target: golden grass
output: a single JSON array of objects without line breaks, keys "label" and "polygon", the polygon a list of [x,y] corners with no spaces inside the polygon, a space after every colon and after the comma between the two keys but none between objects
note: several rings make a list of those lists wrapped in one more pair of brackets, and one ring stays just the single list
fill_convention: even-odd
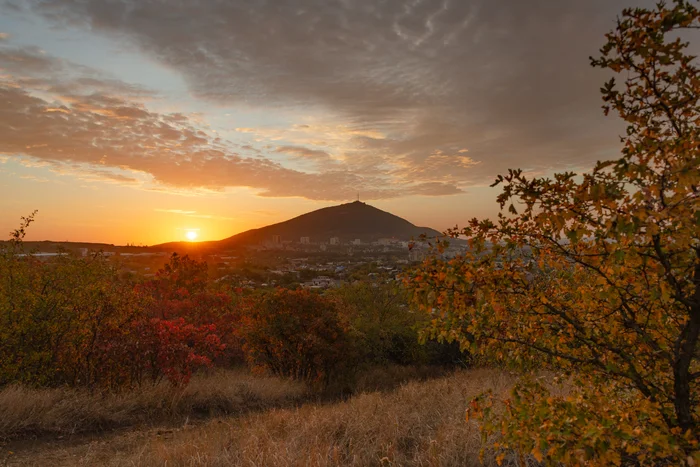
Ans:
[{"label": "golden grass", "polygon": [[[459,371],[443,378],[408,382],[392,392],[365,392],[341,402],[296,403],[308,396],[303,386],[272,378],[252,377],[240,372],[223,372],[196,377],[185,391],[177,395],[169,387],[156,387],[136,394],[107,397],[100,402],[83,393],[66,391],[67,401],[56,391],[35,391],[27,398],[27,390],[8,389],[0,394],[0,412],[17,404],[0,423],[5,431],[15,432],[53,426],[58,433],[72,425],[66,421],[71,416],[83,430],[102,424],[130,424],[145,410],[144,420],[156,420],[158,416],[176,423],[141,426],[95,434],[44,437],[33,441],[16,440],[0,448],[0,466],[169,466],[283,466],[477,466],[482,444],[477,422],[465,420],[465,408],[473,396],[491,388],[497,396],[505,396],[517,378],[501,370],[475,369]],[[424,375],[416,370],[393,368],[386,374],[367,372],[361,385],[369,388],[391,386],[388,382]],[[192,423],[175,417],[207,410],[216,413],[238,414]],[[504,465],[536,465],[531,458],[520,464],[510,457]],[[488,450],[483,465],[494,466],[492,454]],[[268,410],[250,412],[251,406]]]},{"label": "golden grass", "polygon": [[277,378],[250,376],[245,369],[237,370],[217,371],[196,375],[185,389],[174,388],[167,383],[144,387],[121,394],[95,395],[84,390],[72,389],[32,389],[18,385],[11,386],[0,390],[0,438],[47,434],[69,434],[99,431],[120,427],[180,421],[190,418],[241,413],[248,411],[274,407],[300,401],[308,396],[308,390],[303,384]]},{"label": "golden grass", "polygon": [[[472,397],[489,388],[497,394],[507,393],[515,379],[502,371],[492,370],[461,371],[443,379],[409,383],[392,393],[369,393],[358,395],[344,402],[326,405],[307,405],[294,409],[274,409],[263,413],[247,415],[236,420],[219,420],[176,433],[169,439],[153,438],[127,456],[114,458],[111,465],[150,466],[367,466],[375,465],[409,466],[462,466],[479,465],[478,455],[482,445],[477,424],[473,421],[465,422],[466,405]],[[486,465],[494,464],[486,458]]]}]

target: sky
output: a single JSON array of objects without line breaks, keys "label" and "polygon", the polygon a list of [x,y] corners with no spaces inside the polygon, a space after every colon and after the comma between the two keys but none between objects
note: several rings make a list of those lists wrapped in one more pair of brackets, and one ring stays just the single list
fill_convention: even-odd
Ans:
[{"label": "sky", "polygon": [[471,219],[496,216],[498,189],[489,187],[497,175],[516,167],[535,177],[566,170],[586,171],[597,161],[619,155],[621,121],[602,114],[599,88],[609,75],[588,65],[624,7],[649,5],[615,0],[203,0],[0,0],[0,233],[18,228],[20,217],[39,210],[26,239],[148,244],[186,239],[187,232],[197,232],[199,240],[214,240],[357,198],[421,225],[443,230]]}]

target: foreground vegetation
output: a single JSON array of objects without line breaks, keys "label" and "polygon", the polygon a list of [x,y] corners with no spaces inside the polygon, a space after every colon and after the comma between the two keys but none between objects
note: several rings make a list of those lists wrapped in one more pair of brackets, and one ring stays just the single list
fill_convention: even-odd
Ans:
[{"label": "foreground vegetation", "polygon": [[208,279],[206,263],[175,255],[151,280],[126,279],[98,252],[87,259],[66,254],[46,263],[24,250],[23,237],[34,217],[29,217],[0,251],[0,386],[19,383],[34,387],[78,386],[91,391],[123,391],[167,381],[174,386],[186,386],[194,372],[208,367],[231,368],[247,365],[252,371],[305,381],[321,391],[333,386],[352,385],[354,376],[364,368],[381,364],[452,364],[462,358],[455,345],[444,344],[418,345],[417,330],[423,317],[409,311],[406,294],[396,284],[364,283],[350,285],[325,295],[303,290],[248,291],[224,286]]}]

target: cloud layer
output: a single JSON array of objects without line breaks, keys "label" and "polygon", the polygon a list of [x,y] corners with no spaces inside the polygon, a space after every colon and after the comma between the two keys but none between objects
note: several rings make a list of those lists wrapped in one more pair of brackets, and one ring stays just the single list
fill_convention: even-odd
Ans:
[{"label": "cloud layer", "polygon": [[[0,91],[5,106],[0,112],[0,128],[14,127],[10,133],[0,135],[0,153],[21,154],[43,159],[127,168],[151,174],[157,182],[187,188],[254,187],[265,196],[303,196],[311,199],[346,200],[359,190],[367,200],[415,194],[442,195],[461,193],[468,185],[489,183],[494,175],[512,166],[537,171],[586,166],[616,150],[618,128],[601,115],[597,88],[605,77],[589,67],[587,57],[595,53],[625,2],[605,0],[519,1],[404,0],[196,1],[124,0],[116,3],[93,0],[6,0],[4,6],[43,16],[58,27],[81,29],[132,45],[184,77],[193,95],[204,101],[233,108],[243,106],[297,113],[304,123],[269,134],[269,128],[240,129],[257,136],[262,146],[250,150],[209,135],[186,115],[150,112],[143,100],[154,96],[148,91],[41,54],[37,49],[0,46],[0,65],[6,74]],[[69,67],[73,79],[57,79]],[[272,162],[277,156],[286,157],[289,163]]]}]

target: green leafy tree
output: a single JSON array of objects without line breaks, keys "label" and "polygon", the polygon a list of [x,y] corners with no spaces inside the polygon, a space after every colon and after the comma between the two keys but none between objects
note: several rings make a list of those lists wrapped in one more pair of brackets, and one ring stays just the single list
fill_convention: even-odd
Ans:
[{"label": "green leafy tree", "polygon": [[552,178],[528,178],[516,169],[495,181],[504,188],[498,199],[503,209],[497,221],[473,220],[466,229],[451,232],[469,237],[470,249],[464,256],[448,261],[429,259],[406,280],[431,320],[426,332],[519,367],[546,367],[568,376],[569,396],[554,396],[546,385],[531,381],[518,385],[503,411],[496,411],[488,397],[473,401],[470,411],[482,417],[485,433],[502,432],[497,449],[516,449],[537,459],[590,465],[629,464],[698,465],[699,402],[700,260],[700,77],[695,59],[680,36],[700,26],[700,13],[694,2],[677,0],[670,6],[660,2],[654,9],[626,9],[592,65],[620,74],[621,82],[612,79],[602,87],[605,113],[616,112],[627,124],[620,159],[598,163],[590,174],[559,173]]}]

